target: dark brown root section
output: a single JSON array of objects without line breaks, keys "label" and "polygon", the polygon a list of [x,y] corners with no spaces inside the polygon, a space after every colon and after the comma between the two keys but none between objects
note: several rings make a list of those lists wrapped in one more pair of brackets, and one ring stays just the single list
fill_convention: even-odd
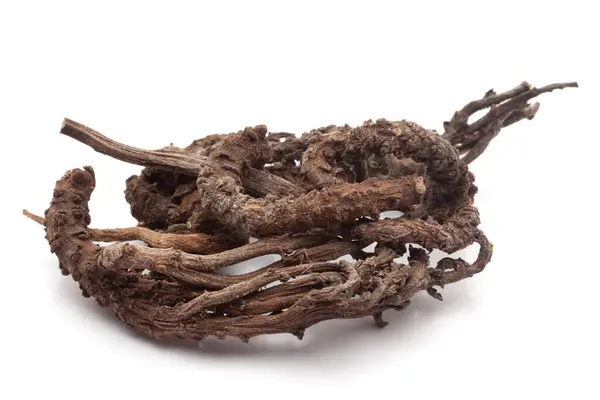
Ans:
[{"label": "dark brown root section", "polygon": [[[241,244],[234,242],[226,235],[213,236],[201,233],[187,234],[178,234],[157,232],[140,226],[136,227],[107,229],[96,229],[92,228],[88,229],[92,241],[99,242],[136,241],[137,240],[142,241],[151,247],[160,248],[172,248],[195,254],[213,254],[237,247]],[[22,210],[24,215],[38,223],[44,225],[45,219],[26,210]]]},{"label": "dark brown root section", "polygon": [[[479,228],[480,216],[473,203],[477,189],[468,165],[482,153],[502,128],[534,115],[540,105],[527,102],[537,95],[577,84],[557,84],[536,89],[525,83],[499,95],[491,91],[481,99],[467,104],[446,124],[443,136],[409,121],[368,121],[359,127],[333,126],[317,129],[298,137],[287,133],[269,133],[265,126],[250,127],[236,133],[210,135],[181,149],[173,146],[154,151],[138,149],[114,141],[74,121],[66,120],[61,131],[98,151],[124,161],[146,166],[139,176],[128,178],[125,196],[140,227],[116,229],[89,229],[88,201],[96,184],[92,167],[68,171],[57,183],[49,209],[43,218],[23,210],[25,215],[45,226],[51,251],[57,255],[61,271],[78,282],[84,295],[111,309],[125,324],[156,338],[201,339],[208,336],[235,336],[244,341],[261,334],[290,333],[301,339],[308,327],[328,319],[373,316],[376,325],[384,328],[383,310],[403,310],[417,292],[426,291],[433,299],[442,300],[439,288],[482,272],[491,259],[493,246]],[[254,271],[235,275],[223,275],[222,268],[269,254],[278,254],[281,259]],[[479,245],[479,255],[473,263],[450,256],[474,243]],[[428,253],[436,248],[450,255],[431,266]],[[378,221],[381,211],[402,210],[403,217]],[[469,116],[488,107],[490,112],[469,125]],[[151,247],[130,245],[127,240],[142,240]],[[377,241],[374,254],[360,250]],[[352,255],[354,262],[335,261],[345,255]],[[100,248],[94,241],[118,242]],[[408,252],[406,263],[394,261]],[[260,239],[248,244],[250,235]]]},{"label": "dark brown root section", "polygon": [[[350,253],[357,255],[360,246],[325,234],[273,237],[214,255],[199,256],[172,249],[155,249],[120,243],[101,248],[94,245],[87,225],[90,220],[87,204],[95,184],[91,168],[69,171],[57,183],[52,202],[45,219],[47,235],[52,251],[57,254],[63,272],[71,275],[79,282],[84,295],[95,297],[99,304],[111,308],[124,322],[157,338],[202,338],[210,335],[246,338],[265,333],[297,333],[320,321],[335,318],[351,318],[377,314],[386,309],[403,309],[410,297],[420,290],[427,290],[435,284],[441,285],[479,271],[482,265],[474,269],[462,261],[455,265],[448,262],[435,268],[428,267],[428,258],[424,250],[411,248],[408,264],[394,263],[396,252],[382,247],[375,255],[354,263],[323,261]],[[236,276],[224,276],[217,273],[219,269],[263,254],[282,253],[282,260],[252,273]],[[148,269],[155,274],[141,274]],[[379,223],[369,221],[368,226]]]},{"label": "dark brown root section", "polygon": [[[528,104],[530,100],[544,93],[559,89],[579,87],[576,82],[552,84],[539,88],[535,88],[526,81],[514,88],[498,94],[493,90],[489,90],[482,99],[470,102],[460,110],[456,112],[451,120],[444,123],[445,132],[442,136],[458,149],[466,163],[471,163],[483,153],[502,128],[513,124],[523,119],[533,119],[539,108],[539,103]],[[474,113],[489,108],[489,111],[482,117],[469,125],[468,120]]]}]

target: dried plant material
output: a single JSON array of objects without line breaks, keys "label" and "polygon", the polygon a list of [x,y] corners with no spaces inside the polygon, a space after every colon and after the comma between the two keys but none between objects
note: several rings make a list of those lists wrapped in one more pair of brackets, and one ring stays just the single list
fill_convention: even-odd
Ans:
[{"label": "dried plant material", "polygon": [[[181,233],[179,234],[159,232],[140,226],[134,227],[110,229],[89,229],[92,241],[99,242],[138,241],[142,241],[152,247],[161,248],[172,248],[195,254],[211,254],[220,252],[235,247],[241,243],[232,241],[230,237],[222,234],[218,235],[210,235],[203,233]],[[45,219],[26,210],[23,210],[23,214],[29,218],[43,225]]]},{"label": "dried plant material", "polygon": [[[232,335],[244,341],[261,334],[290,333],[302,340],[306,328],[323,320],[372,316],[377,326],[384,327],[383,310],[404,310],[414,295],[423,290],[436,300],[443,300],[438,289],[481,272],[491,259],[493,247],[479,227],[480,217],[473,200],[477,191],[468,164],[480,156],[502,128],[526,118],[533,118],[540,105],[527,102],[542,93],[577,85],[573,83],[551,85],[537,89],[526,83],[499,95],[490,90],[483,98],[469,103],[446,124],[443,136],[409,121],[368,121],[359,127],[329,126],[297,136],[287,133],[270,133],[263,124],[230,134],[209,135],[184,148],[170,146],[157,151],[144,150],[118,143],[79,123],[65,119],[61,132],[111,157],[146,167],[139,176],[127,178],[125,196],[140,226],[120,229],[90,229],[88,202],[97,183],[91,166],[68,171],[56,184],[52,201],[43,218],[23,210],[26,216],[44,225],[51,251],[57,255],[61,271],[78,282],[84,295],[111,309],[124,323],[155,338],[201,339],[211,335],[221,338]],[[223,275],[223,268],[267,254],[279,254],[282,259],[246,274]],[[479,244],[479,255],[473,263],[450,255],[475,243]],[[449,255],[431,266],[428,254],[435,248]],[[378,220],[381,211],[402,211],[400,218]],[[470,115],[489,108],[484,116],[469,124]],[[378,242],[372,254],[361,250],[373,242]],[[128,240],[143,240],[149,247],[130,244]],[[351,254],[353,262],[335,260]],[[94,242],[117,242],[101,247]],[[249,244],[251,235],[259,240]],[[407,254],[405,263],[397,260]]]}]

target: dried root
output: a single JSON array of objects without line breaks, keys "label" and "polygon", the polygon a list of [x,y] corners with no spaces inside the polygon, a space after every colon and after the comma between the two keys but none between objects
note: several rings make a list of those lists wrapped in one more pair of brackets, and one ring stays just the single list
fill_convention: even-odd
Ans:
[{"label": "dried root", "polygon": [[[466,104],[446,125],[443,136],[411,122],[368,121],[358,128],[330,126],[297,136],[287,133],[269,133],[265,126],[250,127],[236,133],[207,136],[182,149],[172,146],[156,151],[137,149],[114,141],[74,121],[65,120],[61,132],[102,153],[146,167],[140,175],[127,179],[125,197],[140,226],[120,229],[90,229],[88,202],[96,185],[92,167],[70,170],[56,184],[53,199],[43,219],[24,210],[26,216],[44,225],[51,251],[57,255],[61,271],[78,282],[84,295],[111,309],[123,322],[155,338],[201,339],[210,336],[235,336],[244,341],[261,334],[290,333],[302,339],[305,329],[323,320],[372,316],[377,326],[386,326],[382,313],[387,309],[401,310],[409,305],[411,297],[423,290],[437,300],[443,299],[437,288],[481,273],[491,258],[493,247],[479,228],[479,213],[473,204],[477,189],[467,165],[481,155],[501,128],[534,116],[540,104],[527,104],[536,95],[577,84],[556,84],[537,89],[526,83],[499,95],[490,90],[482,99]],[[281,260],[246,274],[224,275],[220,269],[267,254],[280,254]],[[472,264],[449,256],[431,266],[428,255],[434,248],[451,254],[476,242],[480,253]],[[392,210],[403,212],[402,218],[379,220],[379,213]],[[489,108],[488,113],[473,123],[467,122],[472,113]],[[377,241],[374,254],[360,250]],[[149,247],[129,244],[128,240],[143,240]],[[351,254],[355,262],[332,261]],[[93,242],[117,242],[102,247]],[[406,263],[396,260],[408,252]],[[250,235],[259,239],[248,244]]]}]

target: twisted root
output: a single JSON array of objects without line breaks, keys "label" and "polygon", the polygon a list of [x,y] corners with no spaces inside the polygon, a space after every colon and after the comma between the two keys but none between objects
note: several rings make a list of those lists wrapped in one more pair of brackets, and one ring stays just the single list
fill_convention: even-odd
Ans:
[{"label": "twisted root", "polygon": [[[525,83],[499,95],[492,91],[456,112],[441,136],[412,122],[368,121],[356,128],[331,126],[317,129],[298,137],[288,133],[271,133],[262,125],[226,135],[210,135],[183,148],[171,146],[153,152],[120,144],[76,122],[66,119],[61,132],[115,158],[147,167],[139,175],[128,179],[125,195],[140,226],[120,229],[90,229],[88,202],[96,185],[92,167],[68,171],[58,182],[44,219],[24,210],[26,216],[44,225],[51,251],[57,255],[61,271],[78,282],[84,295],[111,309],[123,322],[156,338],[201,339],[208,336],[233,336],[245,341],[256,335],[287,332],[302,339],[305,329],[323,320],[372,316],[379,327],[386,326],[382,313],[387,309],[403,310],[420,290],[441,301],[439,288],[480,273],[492,258],[492,245],[479,228],[480,216],[473,204],[477,189],[467,165],[478,157],[503,128],[525,118],[532,119],[540,105],[527,102],[538,94],[577,85],[573,83],[551,85],[537,89]],[[222,268],[269,254],[279,254],[282,259],[251,272],[235,275],[223,275]],[[447,256],[432,267],[428,254],[435,248],[450,254],[477,242],[480,254],[473,263]],[[400,218],[379,220],[379,213],[392,210],[404,212]],[[488,108],[490,112],[469,125],[468,120],[473,113]],[[377,241],[374,254],[360,250]],[[149,247],[125,243],[129,240],[143,240]],[[351,262],[338,260],[347,254],[355,259]],[[407,262],[396,261],[408,251]],[[118,242],[102,247],[95,242]],[[260,240],[248,244],[250,235]]]}]

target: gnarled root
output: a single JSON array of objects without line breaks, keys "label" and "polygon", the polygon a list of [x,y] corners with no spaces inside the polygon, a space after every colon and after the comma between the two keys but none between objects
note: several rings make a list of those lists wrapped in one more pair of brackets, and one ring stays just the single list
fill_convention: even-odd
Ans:
[{"label": "gnarled root", "polygon": [[[233,241],[229,236],[223,234],[214,236],[201,233],[185,234],[163,233],[139,226],[135,227],[106,229],[96,229],[92,228],[88,229],[92,241],[97,242],[140,241],[145,242],[148,246],[156,248],[171,248],[181,250],[189,253],[202,254],[211,254],[237,247],[241,243]],[[34,221],[44,225],[45,219],[26,210],[23,210],[23,214]]]},{"label": "gnarled root", "polygon": [[[510,90],[498,94],[493,90],[489,90],[482,99],[470,102],[454,114],[452,119],[444,124],[445,131],[442,137],[447,140],[458,149],[464,160],[467,164],[472,162],[482,154],[492,141],[499,133],[502,128],[513,124],[523,119],[533,119],[539,108],[539,103],[528,104],[530,100],[542,94],[555,90],[579,86],[576,82],[552,84],[539,88],[535,88],[526,81]],[[474,113],[488,108],[489,112],[469,125],[468,120]]]},{"label": "gnarled root", "polygon": [[[43,218],[24,211],[29,218],[44,224],[51,251],[57,255],[61,271],[78,282],[84,295],[113,310],[124,323],[155,338],[201,339],[208,336],[234,336],[246,341],[257,334],[290,333],[302,339],[305,329],[323,320],[372,316],[377,326],[384,327],[383,310],[403,310],[420,290],[441,301],[439,288],[482,272],[491,259],[493,246],[479,228],[480,218],[473,199],[477,191],[468,164],[479,157],[503,127],[534,116],[540,104],[527,102],[542,93],[577,85],[573,83],[549,85],[538,89],[524,83],[504,93],[489,92],[481,99],[469,103],[446,124],[443,136],[409,121],[370,120],[358,127],[332,126],[316,129],[299,137],[286,133],[268,133],[264,124],[226,135],[210,135],[182,149],[174,146],[152,151],[126,146],[72,120],[65,120],[61,131],[102,153],[146,167],[140,175],[128,178],[125,196],[140,226],[120,229],[90,229],[88,202],[96,184],[92,167],[70,170],[57,182],[50,207]],[[257,270],[237,275],[223,274],[223,268],[268,254],[281,255],[281,259]],[[450,255],[476,242],[479,246],[478,258],[471,263]],[[449,254],[435,265],[430,265],[428,253],[436,248]],[[400,218],[379,220],[379,213],[393,209],[405,213]],[[489,107],[489,113],[469,124],[469,116]],[[128,244],[127,240],[143,240],[150,247]],[[360,250],[377,241],[374,253]],[[118,242],[100,248],[98,241]],[[353,263],[338,259],[351,254]],[[396,261],[408,251],[407,262]],[[249,244],[250,235],[259,239]]]},{"label": "gnarled root", "polygon": [[[181,338],[198,339],[208,336],[234,336],[244,339],[267,333],[291,333],[298,336],[308,327],[320,321],[335,318],[352,318],[379,314],[385,309],[403,309],[415,293],[467,277],[481,270],[489,257],[474,269],[460,260],[454,266],[445,261],[443,267],[430,268],[424,249],[411,248],[408,265],[394,262],[395,252],[389,249],[378,250],[375,255],[354,263],[326,261],[350,253],[358,257],[359,242],[341,240],[337,237],[322,233],[274,237],[209,256],[190,254],[179,250],[149,248],[123,243],[100,247],[92,242],[93,236],[87,226],[90,220],[87,204],[95,184],[93,169],[87,168],[68,171],[57,183],[53,199],[44,221],[51,250],[58,256],[62,271],[78,281],[84,295],[94,297],[100,305],[112,308],[116,315],[129,325],[157,338]],[[220,275],[218,269],[271,252],[283,254],[282,260],[254,272],[236,276]],[[476,231],[477,217],[458,219],[471,222]],[[364,223],[367,230],[386,221]],[[356,230],[365,233],[359,224]],[[406,240],[404,233],[398,240]],[[452,227],[440,228],[453,231]]]}]

